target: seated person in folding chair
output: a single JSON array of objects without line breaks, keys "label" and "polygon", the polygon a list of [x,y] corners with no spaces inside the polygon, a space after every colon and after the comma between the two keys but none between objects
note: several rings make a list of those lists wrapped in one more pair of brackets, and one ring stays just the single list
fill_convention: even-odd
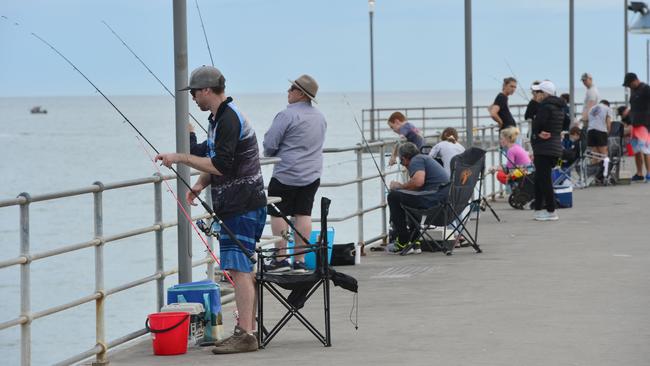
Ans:
[{"label": "seated person in folding chair", "polygon": [[[388,252],[400,252],[409,245],[410,233],[407,227],[405,213],[400,204],[418,208],[428,208],[447,199],[449,192],[449,175],[441,165],[428,155],[420,154],[418,147],[414,144],[408,142],[400,146],[399,151],[400,163],[408,169],[410,179],[403,184],[393,180],[390,184],[390,191],[387,198],[390,214],[390,219],[398,235],[397,239],[386,248]],[[417,243],[414,248],[416,252],[421,251]]]}]

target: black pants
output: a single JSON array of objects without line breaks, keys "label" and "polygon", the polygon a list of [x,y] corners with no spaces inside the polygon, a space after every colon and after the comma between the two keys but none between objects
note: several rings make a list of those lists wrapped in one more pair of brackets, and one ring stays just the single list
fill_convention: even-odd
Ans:
[{"label": "black pants", "polygon": [[551,173],[552,169],[558,162],[558,157],[542,155],[534,155],[535,177],[535,193],[534,210],[541,210],[545,207],[548,212],[554,212],[555,208],[555,197],[554,193]]},{"label": "black pants", "polygon": [[445,200],[449,193],[448,186],[439,191],[426,196],[410,194],[404,191],[398,190],[391,190],[387,197],[388,204],[390,212],[390,219],[394,228],[397,230],[398,236],[400,243],[407,243],[410,239],[410,233],[406,223],[406,215],[403,208],[400,205],[403,204],[410,207],[423,209],[432,207]]}]

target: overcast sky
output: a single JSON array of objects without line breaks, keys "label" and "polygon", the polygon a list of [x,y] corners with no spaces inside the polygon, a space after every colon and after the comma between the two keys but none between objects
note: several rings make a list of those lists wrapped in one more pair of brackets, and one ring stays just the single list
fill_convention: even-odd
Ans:
[{"label": "overcast sky", "polygon": [[[169,87],[173,88],[174,74],[172,1],[150,0],[0,0],[0,15],[9,19],[0,19],[0,96],[59,95],[91,95],[95,90],[55,53],[29,34],[33,31],[54,45],[108,95],[153,95],[166,93],[161,87],[100,21],[105,20]],[[370,83],[368,3],[364,0],[198,0],[215,63],[228,78],[228,89],[234,93],[285,92],[287,78],[294,78],[303,73],[310,73],[319,81],[322,91],[368,91]],[[457,0],[377,0],[374,22],[375,58],[375,87],[377,91],[464,89],[464,1]],[[568,88],[568,0],[492,0],[473,2],[474,89],[500,89],[500,79],[513,73],[526,85],[535,79],[551,79],[561,88]],[[623,2],[619,0],[575,0],[576,83],[584,70],[593,73],[596,84],[601,87],[619,86],[623,78]],[[188,58],[190,70],[210,61],[194,0],[188,0],[187,6]],[[629,34],[629,66],[645,81],[645,48],[647,36]],[[637,17],[628,11],[630,22]]]}]

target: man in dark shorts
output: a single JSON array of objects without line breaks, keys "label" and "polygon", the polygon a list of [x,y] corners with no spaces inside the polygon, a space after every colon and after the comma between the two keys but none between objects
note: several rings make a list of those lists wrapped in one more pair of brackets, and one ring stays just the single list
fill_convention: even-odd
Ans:
[{"label": "man in dark shorts", "polygon": [[232,336],[216,344],[213,353],[218,354],[256,351],[258,347],[257,339],[253,334],[255,327],[254,306],[256,302],[255,279],[252,262],[224,227],[228,227],[248,252],[252,254],[262,234],[266,219],[266,199],[260,165],[258,145],[255,133],[250,124],[243,116],[231,98],[225,96],[225,79],[219,70],[211,66],[203,66],[194,70],[191,75],[189,86],[182,90],[189,90],[198,107],[203,111],[210,111],[208,138],[206,144],[207,156],[177,153],[158,154],[154,159],[169,167],[173,164],[183,164],[202,172],[192,188],[187,194],[186,199],[190,204],[195,205],[194,200],[204,188],[210,187],[214,212],[222,219],[224,226],[214,221],[213,226],[219,233],[221,268],[229,272],[234,284],[236,306],[239,313],[239,320]]},{"label": "man in dark shorts", "polygon": [[512,77],[508,77],[503,80],[502,92],[499,93],[495,99],[493,104],[488,108],[491,117],[499,126],[499,131],[505,128],[513,126],[516,127],[516,123],[509,109],[508,102],[508,97],[514,93],[517,87],[517,80]]},{"label": "man in dark shorts", "polygon": [[[608,138],[612,120],[611,117],[612,112],[608,101],[603,99],[598,104],[594,105],[588,113],[587,144],[593,151],[605,157],[608,155]],[[592,160],[592,164],[598,163],[601,159],[597,160]]]},{"label": "man in dark shorts", "polygon": [[[312,230],[311,213],[315,195],[320,183],[323,164],[323,157],[322,153],[327,125],[325,118],[321,112],[313,106],[318,88],[317,82],[310,75],[303,75],[291,82],[291,86],[288,90],[288,107],[276,115],[269,130],[265,134],[263,144],[265,156],[281,158],[281,162],[275,164],[272,177],[268,189],[269,196],[277,196],[283,200],[277,205],[283,215],[294,216],[296,230],[309,239]],[[307,272],[303,255],[294,256],[292,265],[287,258],[279,257],[267,266],[267,270],[277,272],[293,270],[297,272]],[[271,223],[273,235],[285,237],[282,241],[276,244],[276,248],[286,247],[289,225],[272,211]],[[294,241],[297,246],[306,245],[298,234],[294,234]],[[282,256],[286,254],[286,250],[280,250],[277,255]]]}]

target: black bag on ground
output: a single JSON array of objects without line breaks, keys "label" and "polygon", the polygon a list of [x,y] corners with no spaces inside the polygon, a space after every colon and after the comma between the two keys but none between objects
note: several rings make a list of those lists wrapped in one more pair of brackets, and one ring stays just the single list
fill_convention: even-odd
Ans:
[{"label": "black bag on ground", "polygon": [[331,264],[332,266],[349,265],[355,265],[355,247],[354,243],[347,243],[345,244],[338,244],[332,245],[332,251]]}]

